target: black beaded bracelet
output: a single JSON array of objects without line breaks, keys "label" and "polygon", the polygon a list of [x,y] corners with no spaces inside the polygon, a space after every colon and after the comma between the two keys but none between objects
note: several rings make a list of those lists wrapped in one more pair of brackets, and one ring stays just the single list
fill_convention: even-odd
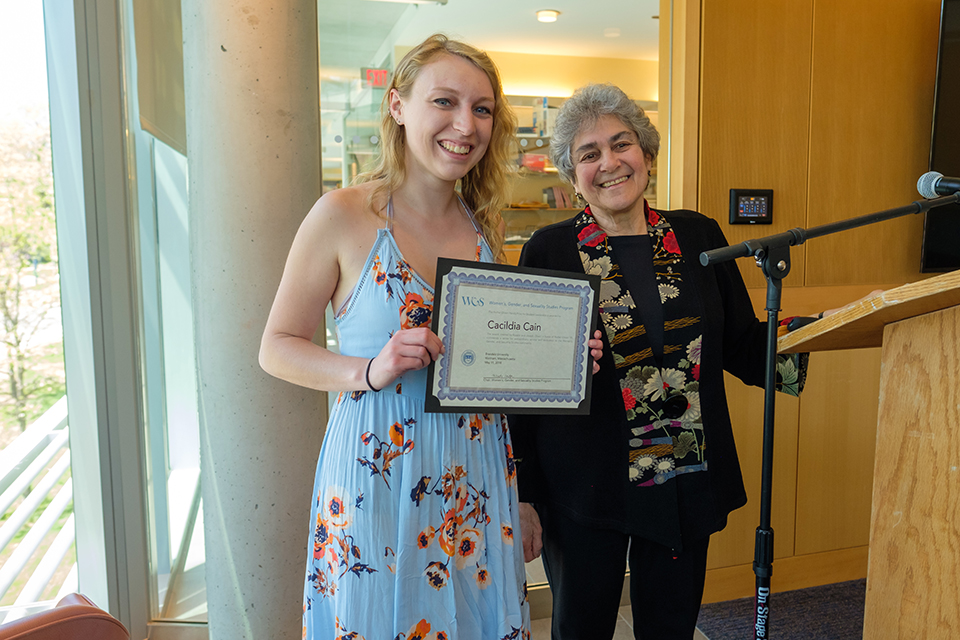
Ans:
[{"label": "black beaded bracelet", "polygon": [[378,392],[381,390],[376,388],[371,384],[369,375],[371,366],[374,359],[372,357],[368,362],[365,372],[365,380],[367,385],[371,391]]}]

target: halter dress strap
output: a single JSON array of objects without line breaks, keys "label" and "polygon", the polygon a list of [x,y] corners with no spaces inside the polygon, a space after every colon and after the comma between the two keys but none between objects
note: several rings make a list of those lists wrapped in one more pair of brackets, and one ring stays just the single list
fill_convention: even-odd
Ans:
[{"label": "halter dress strap", "polygon": [[392,233],[393,228],[394,212],[393,206],[392,195],[388,199],[386,211],[385,222],[384,228]]},{"label": "halter dress strap", "polygon": [[467,213],[468,217],[476,232],[482,236],[483,234],[482,230],[477,224],[474,214],[471,208],[466,204],[461,195],[457,192],[457,198],[463,209]]}]

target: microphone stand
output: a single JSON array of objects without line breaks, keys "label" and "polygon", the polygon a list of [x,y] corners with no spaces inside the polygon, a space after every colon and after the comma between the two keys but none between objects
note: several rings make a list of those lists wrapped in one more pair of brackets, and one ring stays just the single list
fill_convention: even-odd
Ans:
[{"label": "microphone stand", "polygon": [[756,531],[754,569],[756,580],[755,605],[755,640],[768,640],[770,617],[770,582],[774,552],[774,534],[770,520],[772,480],[774,422],[778,317],[781,301],[782,281],[790,271],[790,246],[803,244],[806,240],[911,214],[921,213],[937,207],[960,201],[960,193],[914,202],[910,205],[806,229],[795,228],[785,232],[700,253],[700,261],[703,266],[721,263],[743,257],[753,256],[767,279],[767,347],[765,381],[760,516],[760,523]]}]

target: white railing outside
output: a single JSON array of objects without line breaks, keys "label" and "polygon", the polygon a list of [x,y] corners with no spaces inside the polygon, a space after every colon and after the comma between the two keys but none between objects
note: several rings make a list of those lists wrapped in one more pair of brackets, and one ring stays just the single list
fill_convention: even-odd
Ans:
[{"label": "white railing outside", "polygon": [[[59,586],[56,600],[38,601],[51,584],[58,566],[74,544],[75,529],[71,503],[73,495],[70,475],[66,397],[63,397],[0,453],[0,512],[5,519],[0,527],[0,555],[4,552],[16,536],[25,531],[19,542],[0,567],[0,598],[4,598],[62,515],[70,509],[70,515],[17,595],[13,605],[0,608],[0,624],[52,606],[58,598],[77,589],[76,563],[66,578]],[[24,500],[13,506],[22,495]],[[28,522],[36,516],[34,524]],[[56,462],[49,464],[60,454]]]}]

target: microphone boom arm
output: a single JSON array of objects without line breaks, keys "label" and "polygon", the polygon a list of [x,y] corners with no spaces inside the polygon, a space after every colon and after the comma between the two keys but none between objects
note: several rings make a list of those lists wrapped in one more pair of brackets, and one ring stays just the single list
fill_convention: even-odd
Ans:
[{"label": "microphone boom arm", "polygon": [[910,214],[923,213],[939,206],[960,202],[960,192],[940,197],[916,201],[909,205],[864,215],[833,223],[818,226],[807,229],[795,228],[783,233],[745,241],[741,243],[700,253],[700,261],[703,266],[720,263],[742,257],[752,256],[759,260],[773,248],[793,246],[802,244],[808,239],[827,235]]}]

